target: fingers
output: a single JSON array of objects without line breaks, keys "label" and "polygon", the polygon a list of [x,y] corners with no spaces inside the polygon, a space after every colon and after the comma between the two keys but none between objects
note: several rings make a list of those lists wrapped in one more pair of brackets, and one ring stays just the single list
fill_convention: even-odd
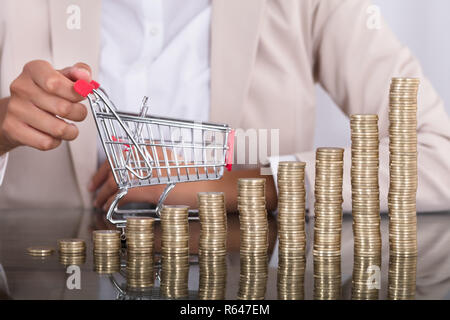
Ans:
[{"label": "fingers", "polygon": [[[73,81],[61,73],[57,71],[46,61],[38,60],[26,64],[23,71],[28,74],[36,85],[48,93],[63,98],[72,102],[78,102],[85,99],[73,90]],[[66,74],[70,74],[72,76],[76,76],[75,71],[70,72],[66,70]]]},{"label": "fingers", "polygon": [[[131,192],[121,199],[117,205],[117,207],[119,207],[128,203],[133,202],[133,192]],[[109,197],[102,207],[102,211],[106,212],[108,210],[112,203],[114,201],[117,194],[117,191],[116,193]],[[132,189],[129,191],[135,190],[137,189]]]},{"label": "fingers", "polygon": [[[83,104],[70,101],[46,91],[37,85],[30,76],[21,76],[14,80],[10,86],[11,92],[11,96],[19,96],[24,100],[28,100],[38,107],[54,115],[73,121],[81,121],[85,119],[87,115],[87,109]],[[30,64],[29,69],[37,69]],[[70,82],[70,86],[72,86],[71,80],[65,79]],[[59,77],[63,77],[60,73]],[[42,83],[45,80],[41,80]],[[72,67],[68,69],[73,69]]]},{"label": "fingers", "polygon": [[81,79],[91,82],[91,70],[89,66],[83,63],[78,63],[71,67],[66,68],[60,71],[55,70],[49,62],[41,60],[34,60],[25,65],[21,74],[10,85],[11,94],[7,101],[4,115],[0,121],[0,150],[6,152],[20,145],[34,146],[41,150],[48,150],[59,145],[62,140],[74,140],[78,134],[78,130],[75,125],[67,123],[63,119],[74,121],[81,121],[85,119],[88,112],[86,107],[80,103],[84,98],[73,89],[74,81]]},{"label": "fingers", "polygon": [[110,173],[110,166],[108,162],[109,161],[105,161],[100,167],[93,177],[92,178],[90,184],[88,188],[90,192],[92,192],[98,189],[106,180],[109,177]]},{"label": "fingers", "polygon": [[[108,199],[102,207],[102,209],[105,213],[108,210],[114,200],[117,193],[115,194],[108,198]],[[119,201],[119,206],[122,202],[123,201]]]},{"label": "fingers", "polygon": [[[107,199],[107,201],[103,204],[102,209],[105,213],[108,210],[114,200],[116,196],[117,192],[115,193]],[[127,196],[126,196],[120,200],[117,206],[121,207],[120,206],[125,204],[129,202],[127,199]]]},{"label": "fingers", "polygon": [[61,144],[61,140],[53,138],[48,135],[41,132],[25,124],[17,119],[13,117],[9,117],[4,123],[3,125],[6,131],[9,132],[16,129],[13,139],[17,145],[27,145],[42,151],[47,151],[53,149],[57,147]]},{"label": "fingers", "polygon": [[98,192],[96,198],[94,202],[94,206],[97,208],[102,208],[107,200],[116,193],[118,189],[117,185],[114,180],[112,175],[109,176],[109,177],[101,187]]},{"label": "fingers", "polygon": [[36,86],[32,86],[29,90],[30,101],[35,105],[41,109],[46,111],[52,114],[68,120],[75,121],[79,122],[84,120],[88,113],[87,108],[81,103],[74,103],[59,97],[50,94],[46,92],[40,88]]},{"label": "fingers", "polygon": [[80,79],[90,82],[92,80],[91,75],[91,69],[87,64],[79,62],[74,65],[75,66],[65,68],[59,71],[63,74],[63,75],[74,82]]},{"label": "fingers", "polygon": [[[28,101],[16,102],[17,106],[13,112],[16,116],[31,127],[58,140],[65,140],[70,141],[75,139],[78,135],[78,130],[76,126],[54,116],[49,113],[38,108]],[[11,103],[15,103],[13,100]]]},{"label": "fingers", "polygon": [[93,177],[89,186],[89,191],[93,192],[98,189],[99,189],[94,202],[94,207],[98,208],[102,208],[107,200],[113,195],[117,192],[118,188],[111,171],[109,163],[105,161]]}]

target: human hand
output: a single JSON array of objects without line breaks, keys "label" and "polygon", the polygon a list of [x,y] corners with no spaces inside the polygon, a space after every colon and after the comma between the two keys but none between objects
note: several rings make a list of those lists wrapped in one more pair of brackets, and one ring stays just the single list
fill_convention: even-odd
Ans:
[{"label": "human hand", "polygon": [[[118,188],[116,183],[108,161],[105,161],[100,167],[91,180],[88,191],[93,192],[97,191],[94,201],[94,207],[106,211],[107,209],[114,199],[118,191]],[[156,203],[164,186],[158,185],[156,186],[149,186],[129,189],[126,196],[121,200],[120,205],[132,202],[139,202]]]},{"label": "human hand", "polygon": [[10,97],[0,100],[0,156],[18,146],[25,145],[41,150],[50,150],[59,146],[63,140],[69,141],[75,139],[78,134],[78,129],[74,124],[66,122],[64,119],[72,121],[83,121],[87,115],[87,108],[79,102],[85,99],[73,89],[74,81],[81,79],[91,82],[91,70],[89,66],[83,63],[79,63],[61,70],[55,70],[49,62],[41,60],[34,60],[25,65],[22,72],[10,85]]}]

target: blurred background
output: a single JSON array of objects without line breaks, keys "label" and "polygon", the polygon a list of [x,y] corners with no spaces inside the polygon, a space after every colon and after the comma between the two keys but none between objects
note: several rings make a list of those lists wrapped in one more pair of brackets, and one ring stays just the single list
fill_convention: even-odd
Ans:
[{"label": "blurred background", "polygon": [[[450,29],[450,0],[372,0],[375,5],[379,6],[382,15],[399,40],[408,47],[421,63],[425,74],[431,81],[445,103],[446,110],[450,115],[450,37],[448,33]],[[317,85],[317,120],[315,139],[315,146],[346,146],[350,144],[350,132],[348,120],[321,88]]]}]

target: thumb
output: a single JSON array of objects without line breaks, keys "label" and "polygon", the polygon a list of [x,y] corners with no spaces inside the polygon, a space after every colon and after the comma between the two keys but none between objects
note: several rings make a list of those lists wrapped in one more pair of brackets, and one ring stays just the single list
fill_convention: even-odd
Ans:
[{"label": "thumb", "polygon": [[76,81],[80,79],[90,82],[92,80],[92,76],[91,69],[87,64],[79,62],[75,64],[71,67],[67,67],[61,70],[59,70],[59,72],[72,81]]}]

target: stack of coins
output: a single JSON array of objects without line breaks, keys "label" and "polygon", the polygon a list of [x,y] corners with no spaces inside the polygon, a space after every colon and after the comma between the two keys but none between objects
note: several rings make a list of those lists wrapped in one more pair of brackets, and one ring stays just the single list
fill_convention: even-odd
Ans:
[{"label": "stack of coins", "polygon": [[32,256],[40,257],[44,257],[52,255],[54,251],[54,249],[50,247],[44,246],[34,246],[36,247],[31,247],[27,248],[27,253]]},{"label": "stack of coins", "polygon": [[97,230],[93,231],[94,253],[94,270],[99,273],[103,273],[108,274],[120,271],[120,251],[121,247],[120,232],[116,230]]},{"label": "stack of coins", "polygon": [[336,299],[340,298],[341,286],[341,240],[342,218],[342,207],[343,161],[344,149],[338,148],[318,148],[316,152],[315,202],[314,246],[313,247],[314,271],[314,299]]},{"label": "stack of coins", "polygon": [[119,254],[121,249],[120,232],[116,230],[97,230],[93,232],[94,254]]},{"label": "stack of coins", "polygon": [[389,222],[390,259],[389,280],[389,297],[393,299],[408,299],[415,296],[415,280],[417,249],[417,226],[416,207],[417,173],[417,97],[420,80],[411,78],[393,78],[391,82],[389,116],[390,123],[389,131],[390,167],[390,181],[388,198]]},{"label": "stack of coins", "polygon": [[60,254],[59,258],[59,262],[63,265],[65,266],[74,265],[81,265],[85,263],[86,261],[86,255],[72,255]]},{"label": "stack of coins", "polygon": [[377,263],[371,267],[380,267],[381,261],[381,243],[380,220],[379,191],[378,175],[379,161],[378,115],[365,114],[367,115],[351,115],[352,161],[351,173],[352,193],[352,203],[354,246],[354,264],[352,290],[352,295],[353,299],[378,299],[378,289],[371,283],[367,281],[370,274],[366,269],[370,267],[367,263]]},{"label": "stack of coins", "polygon": [[389,260],[388,283],[388,299],[395,300],[411,300],[415,299],[416,283],[416,276],[417,256],[407,256],[391,255]]},{"label": "stack of coins", "polygon": [[182,298],[188,296],[189,257],[189,237],[188,206],[174,205],[164,205],[161,214],[161,225],[162,229],[161,248],[161,282],[160,289],[163,296],[170,298]]},{"label": "stack of coins", "polygon": [[86,245],[84,240],[80,239],[59,239],[58,242],[59,252],[62,254],[84,255],[86,250]]},{"label": "stack of coins", "polygon": [[199,299],[208,300],[224,299],[227,273],[226,269],[227,231],[227,217],[224,193],[218,192],[202,192],[198,194],[200,229],[199,252]]},{"label": "stack of coins", "polygon": [[267,254],[268,246],[268,225],[265,195],[265,178],[258,178],[256,179],[238,179],[238,205],[240,224],[240,283],[238,295],[238,299],[248,300],[253,299],[259,300],[264,299],[266,290],[268,267],[268,258]]},{"label": "stack of coins", "polygon": [[126,227],[127,249],[127,284],[129,288],[144,289],[153,286],[154,280],[153,259],[154,237],[154,219],[147,217],[132,217],[127,218]]},{"label": "stack of coins", "polygon": [[277,177],[278,185],[278,228],[279,246],[278,275],[277,280],[278,298],[283,300],[304,299],[304,278],[306,258],[305,259],[306,245],[305,222],[305,197],[306,197],[304,176],[305,176],[305,162],[279,162]]},{"label": "stack of coins", "polygon": [[417,236],[416,201],[417,179],[417,95],[419,84],[419,79],[401,78],[394,78],[391,83],[390,94],[390,103],[389,116],[390,124],[389,128],[390,168],[390,182],[388,198],[389,216],[389,230],[390,254],[406,256],[417,256]]},{"label": "stack of coins", "polygon": [[80,265],[84,263],[86,258],[86,245],[84,240],[80,239],[58,239],[59,254],[60,252],[59,260],[61,264],[66,265]]}]

